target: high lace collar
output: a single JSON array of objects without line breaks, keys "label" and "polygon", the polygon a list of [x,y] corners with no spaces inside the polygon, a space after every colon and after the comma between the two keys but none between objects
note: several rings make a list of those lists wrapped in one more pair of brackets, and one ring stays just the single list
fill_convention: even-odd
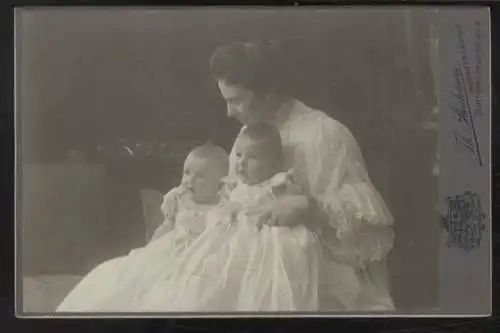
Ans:
[{"label": "high lace collar", "polygon": [[298,101],[292,98],[290,98],[285,100],[276,112],[276,116],[273,125],[277,128],[279,128],[286,124],[290,119],[294,109],[296,108],[296,104]]}]

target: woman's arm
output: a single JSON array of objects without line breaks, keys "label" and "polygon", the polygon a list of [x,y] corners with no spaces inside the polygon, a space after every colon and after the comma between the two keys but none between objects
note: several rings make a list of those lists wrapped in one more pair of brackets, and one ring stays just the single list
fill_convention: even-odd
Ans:
[{"label": "woman's arm", "polygon": [[317,125],[303,149],[306,161],[304,170],[306,175],[301,178],[308,180],[308,191],[313,200],[310,200],[322,225],[322,231],[326,246],[330,248],[332,255],[338,254],[343,256],[355,266],[369,260],[379,260],[389,252],[393,243],[393,235],[391,227],[393,219],[384,202],[370,181],[359,147],[350,132],[338,122],[325,116]]},{"label": "woman's arm", "polygon": [[290,226],[304,223],[306,215],[309,209],[309,199],[304,193],[301,188],[292,182],[290,175],[280,174],[278,177],[277,183],[272,187],[273,200],[255,209],[261,212],[261,224],[270,224],[274,226]]},{"label": "woman's arm", "polygon": [[309,200],[306,195],[297,194],[295,195],[287,195],[277,198],[270,203],[269,209],[272,217],[273,225],[278,226],[291,226],[300,224],[304,224],[305,220],[304,219],[308,211],[309,204]]}]

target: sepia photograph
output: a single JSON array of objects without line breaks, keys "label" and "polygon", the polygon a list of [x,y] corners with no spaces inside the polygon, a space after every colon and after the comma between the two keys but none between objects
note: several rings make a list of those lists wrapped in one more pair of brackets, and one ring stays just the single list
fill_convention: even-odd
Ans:
[{"label": "sepia photograph", "polygon": [[176,316],[377,315],[485,315],[491,310],[489,148],[489,18],[487,10],[440,10],[436,8],[216,8],[34,8],[17,9],[15,20],[16,97],[16,314],[22,317]]}]

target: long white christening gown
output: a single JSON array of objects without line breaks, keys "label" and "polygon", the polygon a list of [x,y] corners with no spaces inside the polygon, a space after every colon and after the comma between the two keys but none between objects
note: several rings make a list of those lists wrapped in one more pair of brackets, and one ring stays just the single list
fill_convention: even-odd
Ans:
[{"label": "long white christening gown", "polygon": [[268,202],[276,197],[277,188],[285,189],[279,193],[288,194],[297,194],[297,187],[290,183],[286,174],[280,173],[269,180],[256,185],[238,184],[229,197],[231,203],[240,203],[243,207],[235,217],[227,213],[223,206],[210,215],[208,227],[204,232],[177,261],[173,269],[165,271],[164,279],[158,281],[141,301],[140,306],[134,311],[187,312],[206,311],[210,312],[231,311],[317,311],[319,306],[319,265],[321,261],[321,245],[314,233],[309,230],[305,224],[291,227],[264,225],[260,228],[256,227],[259,217],[248,213],[247,209]]},{"label": "long white christening gown", "polygon": [[126,256],[116,258],[106,261],[95,268],[88,274],[83,279],[66,297],[58,307],[56,312],[120,312],[127,311],[145,288],[153,284],[158,272],[163,271],[165,266],[169,266],[202,233],[206,226],[207,214],[214,205],[200,205],[194,203],[183,195],[183,191],[179,188],[174,188],[165,195],[161,208],[165,217],[165,221],[156,231],[152,241],[144,247],[133,250]]}]

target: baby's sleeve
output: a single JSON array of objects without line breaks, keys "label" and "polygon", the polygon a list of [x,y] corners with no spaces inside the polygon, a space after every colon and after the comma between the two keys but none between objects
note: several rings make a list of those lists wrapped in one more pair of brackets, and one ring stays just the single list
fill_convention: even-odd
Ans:
[{"label": "baby's sleeve", "polygon": [[161,203],[161,209],[164,215],[165,219],[169,219],[170,220],[175,221],[175,216],[177,212],[178,206],[179,188],[175,188],[171,190],[163,197],[162,205]]},{"label": "baby's sleeve", "polygon": [[174,188],[167,193],[164,197],[161,206],[161,210],[163,214],[164,218],[163,222],[155,231],[153,235],[152,240],[154,240],[160,237],[168,232],[174,228],[175,224],[175,219],[178,209],[178,200],[180,192],[178,188]]}]

